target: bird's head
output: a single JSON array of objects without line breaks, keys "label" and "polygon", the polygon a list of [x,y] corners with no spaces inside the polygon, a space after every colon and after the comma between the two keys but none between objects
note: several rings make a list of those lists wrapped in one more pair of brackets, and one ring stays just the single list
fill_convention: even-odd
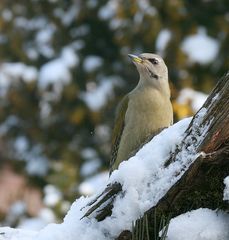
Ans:
[{"label": "bird's head", "polygon": [[134,64],[135,64],[140,75],[140,80],[141,84],[149,84],[156,88],[163,88],[168,87],[168,71],[167,67],[162,58],[158,55],[150,53],[143,53],[138,56],[130,54],[128,54]]}]

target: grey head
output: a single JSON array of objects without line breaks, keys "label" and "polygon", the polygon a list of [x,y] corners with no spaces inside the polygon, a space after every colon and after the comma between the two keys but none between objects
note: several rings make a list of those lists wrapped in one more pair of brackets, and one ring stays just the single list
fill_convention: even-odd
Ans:
[{"label": "grey head", "polygon": [[135,65],[139,73],[140,77],[139,85],[148,86],[154,87],[155,88],[170,96],[170,91],[168,81],[168,70],[166,65],[164,61],[159,55],[150,53],[143,53],[139,55],[128,54],[132,61]]}]

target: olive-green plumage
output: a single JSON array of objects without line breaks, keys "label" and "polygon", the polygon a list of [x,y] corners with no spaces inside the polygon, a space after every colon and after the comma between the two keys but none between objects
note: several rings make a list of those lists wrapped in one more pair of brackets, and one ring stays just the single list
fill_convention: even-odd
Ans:
[{"label": "olive-green plumage", "polygon": [[125,160],[128,160],[129,156],[145,142],[148,138],[156,133],[160,129],[170,126],[173,122],[173,113],[170,98],[170,91],[168,81],[168,73],[167,68],[162,58],[155,54],[144,53],[139,56],[129,55],[136,66],[140,76],[139,82],[135,89],[133,90],[125,96],[118,107],[113,131],[111,152],[110,171],[117,169],[120,163]]}]

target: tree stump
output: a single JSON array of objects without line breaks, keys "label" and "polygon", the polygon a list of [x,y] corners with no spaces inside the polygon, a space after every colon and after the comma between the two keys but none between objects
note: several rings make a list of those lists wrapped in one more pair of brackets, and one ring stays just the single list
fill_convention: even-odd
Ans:
[{"label": "tree stump", "polygon": [[[165,159],[164,167],[167,168],[172,162],[176,161],[178,155],[184,151],[191,147],[196,152],[197,156],[195,160],[181,177],[158,202],[156,205],[151,207],[146,213],[149,220],[149,228],[152,236],[156,236],[160,230],[159,223],[161,218],[168,215],[174,217],[188,211],[199,208],[204,207],[212,209],[220,209],[229,210],[229,204],[223,200],[223,190],[224,188],[223,179],[229,175],[229,73],[221,78],[216,86],[202,107],[195,115],[186,131],[183,140],[179,146],[176,146],[175,151],[171,153],[168,159]],[[114,200],[118,195],[123,194],[121,183],[114,183],[106,188],[90,205],[90,207],[84,216],[90,216],[92,212],[96,212],[96,220],[101,221],[112,214],[112,204]],[[131,239],[131,234],[129,234],[123,229],[124,232],[120,233],[119,240],[124,239]],[[155,223],[155,217],[159,220]],[[206,131],[203,130],[208,126]]]}]

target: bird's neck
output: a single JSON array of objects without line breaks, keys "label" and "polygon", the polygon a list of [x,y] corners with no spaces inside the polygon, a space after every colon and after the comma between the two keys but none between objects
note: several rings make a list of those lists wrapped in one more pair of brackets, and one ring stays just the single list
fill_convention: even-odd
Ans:
[{"label": "bird's neck", "polygon": [[167,79],[160,79],[150,80],[140,77],[138,84],[135,89],[137,90],[150,91],[159,91],[161,94],[169,99],[171,95],[170,92],[169,84]]}]

